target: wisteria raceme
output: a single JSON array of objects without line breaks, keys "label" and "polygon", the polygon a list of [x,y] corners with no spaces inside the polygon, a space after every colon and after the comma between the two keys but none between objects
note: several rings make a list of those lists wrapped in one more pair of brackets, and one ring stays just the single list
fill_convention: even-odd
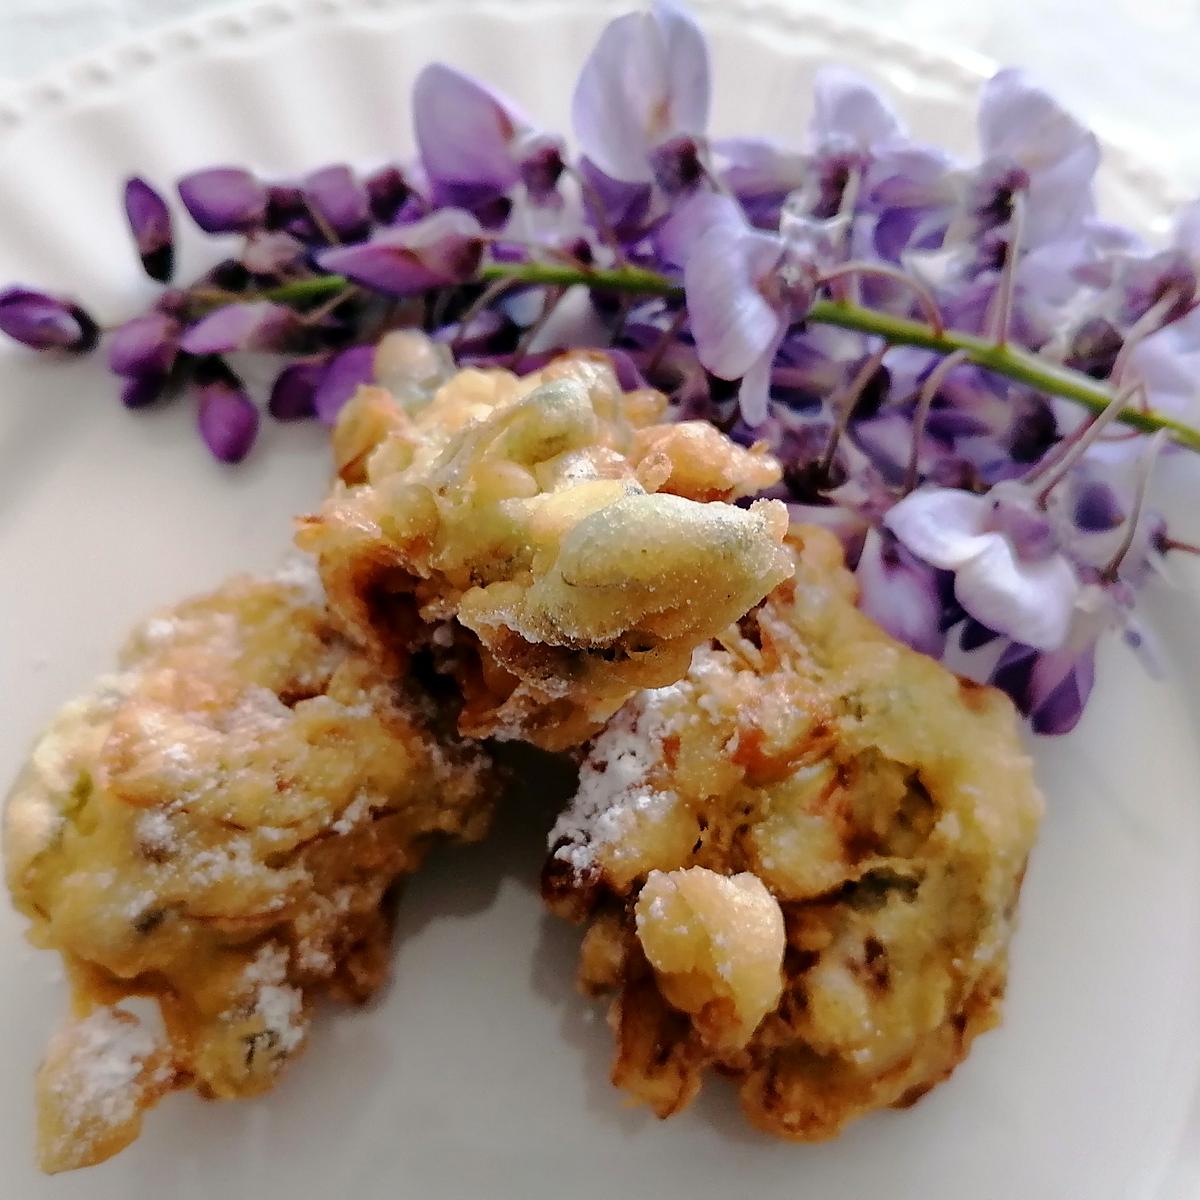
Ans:
[{"label": "wisteria raceme", "polygon": [[[1160,442],[1200,451],[1200,202],[1183,209],[1164,247],[1097,216],[1092,189],[1101,154],[1095,136],[1022,71],[1001,70],[980,91],[977,158],[966,161],[915,137],[871,82],[840,66],[817,72],[807,120],[784,145],[755,135],[710,136],[711,64],[701,27],[672,0],[610,22],[582,67],[571,105],[575,152],[508,98],[449,64],[431,63],[418,77],[410,103],[418,153],[414,162],[318,165],[291,178],[269,178],[241,163],[201,167],[176,182],[182,205],[201,232],[241,237],[240,249],[107,333],[107,359],[128,409],[179,398],[193,405],[203,442],[220,462],[236,463],[252,450],[262,418],[331,423],[358,386],[390,372],[374,353],[382,333],[402,326],[424,329],[439,360],[531,370],[572,345],[606,346],[622,387],[660,387],[679,419],[708,419],[745,444],[767,441],[786,469],[771,494],[843,539],[865,611],[896,636],[934,657],[952,649],[1013,697],[1040,733],[1065,733],[1078,722],[1094,684],[1098,641],[1113,632],[1144,653],[1149,641],[1134,612],[1137,596],[1169,554],[1190,549],[1144,501]],[[97,324],[71,299],[17,285],[0,293],[0,331],[33,350],[85,351],[99,340]],[[170,279],[179,232],[155,183],[136,176],[125,183],[124,208],[138,255],[152,279]],[[252,398],[226,357],[251,353],[283,358],[267,396]]]}]

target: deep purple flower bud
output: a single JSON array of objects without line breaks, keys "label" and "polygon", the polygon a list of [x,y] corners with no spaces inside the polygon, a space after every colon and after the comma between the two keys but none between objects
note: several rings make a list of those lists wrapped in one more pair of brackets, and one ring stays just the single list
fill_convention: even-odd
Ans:
[{"label": "deep purple flower bud", "polygon": [[198,428],[204,441],[215,458],[224,463],[238,463],[246,457],[256,438],[260,421],[259,412],[245,392],[236,376],[221,363],[197,373],[194,385],[198,400]]},{"label": "deep purple flower bud", "polygon": [[305,246],[300,240],[283,231],[262,232],[249,238],[241,256],[242,265],[252,274],[260,276],[276,276],[297,266],[305,257]]},{"label": "deep purple flower bud", "polygon": [[326,426],[332,426],[345,403],[351,398],[361,384],[372,382],[374,378],[374,347],[369,345],[358,345],[341,352],[332,359],[315,388],[313,399],[313,405],[317,416]]},{"label": "deep purple flower bud", "polygon": [[339,242],[356,242],[366,237],[370,229],[371,217],[367,190],[346,164],[335,164],[320,169],[306,176],[301,185],[304,198],[319,229],[324,224]]},{"label": "deep purple flower bud", "polygon": [[245,169],[230,166],[209,168],[182,176],[177,185],[180,198],[197,225],[207,233],[244,232],[264,224],[268,199],[268,188]]},{"label": "deep purple flower bud", "polygon": [[250,273],[238,259],[225,259],[215,265],[198,281],[202,286],[209,285],[223,290],[236,292],[244,290],[251,282]]},{"label": "deep purple flower bud", "polygon": [[284,228],[288,222],[298,217],[308,215],[300,187],[289,183],[269,185],[267,189],[267,201],[264,219],[265,226],[269,231]]},{"label": "deep purple flower bud", "polygon": [[556,193],[558,183],[564,169],[561,144],[555,139],[540,135],[531,140],[519,163],[520,176],[531,198],[536,201],[545,199]]},{"label": "deep purple flower bud", "polygon": [[1100,481],[1090,481],[1079,487],[1074,498],[1073,519],[1077,527],[1084,532],[1104,532],[1114,529],[1123,523],[1126,515],[1112,487]]},{"label": "deep purple flower bud", "polygon": [[159,311],[152,310],[122,324],[112,335],[109,344],[109,368],[115,374],[148,380],[153,379],[161,381],[173,368],[179,348],[180,323],[171,316]]},{"label": "deep purple flower bud", "polygon": [[98,338],[98,326],[82,308],[70,301],[15,285],[0,292],[0,332],[32,349],[86,352],[94,347]]},{"label": "deep purple flower bud", "polygon": [[287,306],[266,301],[232,303],[216,309],[186,330],[180,341],[181,348],[188,353],[198,356],[229,353],[236,350],[271,351],[281,350],[300,325],[300,320],[295,311]]},{"label": "deep purple flower bud", "polygon": [[1053,408],[1039,398],[1019,407],[1013,420],[1009,437],[1009,455],[1018,464],[1031,464],[1039,461],[1057,440],[1059,436],[1056,417]]},{"label": "deep purple flower bud", "polygon": [[268,402],[268,411],[276,420],[287,421],[304,419],[315,415],[315,392],[327,369],[326,361],[295,362],[284,368],[273,383]]},{"label": "deep purple flower bud", "polygon": [[334,247],[318,252],[315,259],[322,270],[343,274],[365,287],[396,297],[416,295],[435,287],[469,281],[476,273],[483,253],[484,243],[479,222],[470,214],[460,209],[442,209],[421,220],[408,225],[392,227],[379,233],[371,240],[354,246]]},{"label": "deep purple flower bud", "polygon": [[694,138],[684,135],[670,139],[655,147],[650,154],[650,164],[656,181],[665,194],[673,196],[692,188],[704,177],[704,169],[698,144]]},{"label": "deep purple flower bud", "polygon": [[371,214],[380,224],[392,224],[395,220],[414,193],[412,188],[399,168],[393,165],[386,165],[368,175],[365,182]]},{"label": "deep purple flower bud", "polygon": [[294,216],[287,220],[283,227],[285,232],[305,244],[310,245],[314,243],[325,244],[325,241],[312,217],[305,212]]},{"label": "deep purple flower bud", "polygon": [[122,380],[120,391],[121,402],[126,408],[137,409],[147,407],[161,399],[164,393],[167,381],[165,376],[130,376]]},{"label": "deep purple flower bud", "polygon": [[1101,317],[1092,317],[1085,321],[1073,334],[1064,364],[1097,379],[1106,379],[1110,376],[1123,343],[1122,335],[1110,322]]},{"label": "deep purple flower bud", "polygon": [[159,193],[144,180],[135,176],[127,180],[124,191],[124,204],[126,216],[145,271],[151,278],[164,283],[172,276],[174,262],[174,243],[170,210]]}]

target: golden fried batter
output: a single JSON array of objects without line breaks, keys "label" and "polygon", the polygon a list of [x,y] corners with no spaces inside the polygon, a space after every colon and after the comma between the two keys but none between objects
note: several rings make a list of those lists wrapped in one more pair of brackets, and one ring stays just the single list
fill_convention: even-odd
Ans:
[{"label": "golden fried batter", "polygon": [[[399,664],[412,646],[431,640],[465,695],[460,727],[467,735],[524,738],[551,750],[571,746],[591,735],[638,688],[669,683],[684,672],[693,648],[742,615],[792,569],[782,545],[787,516],[778,501],[737,508],[728,501],[753,494],[779,478],[779,467],[761,448],[744,449],[702,423],[656,427],[666,401],[655,391],[621,392],[606,358],[575,353],[525,378],[500,370],[465,370],[444,379],[416,335],[401,333],[380,347],[395,396],[379,388],[363,388],[343,412],[335,433],[335,453],[343,482],[318,515],[302,521],[297,544],[316,555],[332,608],[350,633],[382,661]],[[405,362],[419,382],[404,386]]]},{"label": "golden fried batter", "polygon": [[710,1065],[735,1078],[747,1116],[759,1127],[788,1139],[823,1140],[869,1109],[909,1103],[953,1071],[977,1034],[997,1023],[1015,902],[1042,808],[1009,702],[1000,693],[959,680],[939,664],[896,643],[854,607],[854,585],[834,538],[819,529],[797,531],[797,573],[715,645],[697,650],[689,674],[676,685],[638,694],[595,741],[584,764],[577,797],[553,832],[543,889],[551,908],[574,919],[591,919],[582,952],[581,982],[591,992],[616,991],[611,1017],[619,1046],[613,1080],[665,1117],[689,1103]]},{"label": "golden fried batter", "polygon": [[[241,579],[151,619],[134,632],[116,673],[62,710],[38,744],[8,800],[4,838],[8,883],[18,907],[32,920],[32,940],[63,954],[72,981],[75,1019],[53,1042],[39,1076],[39,1137],[42,1166],[53,1172],[101,1161],[137,1137],[143,1110],[172,1088],[191,1086],[208,1097],[243,1097],[266,1091],[304,1043],[316,996],[362,1001],[387,978],[390,934],[387,893],[397,878],[415,869],[439,835],[474,841],[485,832],[495,782],[484,754],[458,741],[416,685],[396,686],[333,630],[312,568],[299,562],[270,580]],[[117,1005],[132,996],[149,996],[161,1010],[162,1035]]]}]

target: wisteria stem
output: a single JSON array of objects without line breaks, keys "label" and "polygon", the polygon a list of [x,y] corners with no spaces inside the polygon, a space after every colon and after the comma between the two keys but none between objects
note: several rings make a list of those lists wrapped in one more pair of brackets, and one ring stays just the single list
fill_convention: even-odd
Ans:
[{"label": "wisteria stem", "polygon": [[[843,301],[823,299],[816,301],[805,318],[808,322],[830,325],[880,337],[892,345],[912,346],[943,355],[962,350],[964,361],[1026,385],[1041,393],[1074,402],[1099,415],[1117,394],[1111,386],[1044,359],[1034,353],[1011,344],[998,345],[986,337],[951,329],[939,331],[922,322]],[[478,281],[486,284],[506,278],[523,284],[567,287],[578,285],[632,295],[683,298],[683,288],[674,278],[632,264],[608,269],[547,262],[487,263],[479,273]],[[1165,429],[1176,444],[1200,453],[1200,431],[1163,414],[1131,408],[1123,411],[1117,420],[1146,434]],[[261,298],[292,304],[320,300],[344,288],[349,281],[340,275],[324,275],[287,283],[261,292]]]}]

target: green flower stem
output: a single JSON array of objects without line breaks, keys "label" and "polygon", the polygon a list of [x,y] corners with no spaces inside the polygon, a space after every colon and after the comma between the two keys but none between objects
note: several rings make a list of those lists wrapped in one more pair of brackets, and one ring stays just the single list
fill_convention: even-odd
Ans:
[{"label": "green flower stem", "polygon": [[[1042,393],[1072,401],[1098,414],[1112,401],[1114,393],[1107,384],[1045,360],[1033,353],[1010,344],[998,345],[980,336],[953,330],[938,333],[926,324],[844,301],[817,300],[806,319],[880,337],[891,344],[913,346],[945,355],[961,350],[966,361],[1029,386]],[[479,282],[509,281],[537,286],[569,287],[580,284],[593,288],[635,295],[681,298],[684,290],[676,281],[655,271],[629,265],[612,268],[594,268],[556,262],[487,263],[479,273]],[[320,276],[284,284],[261,293],[264,298],[284,303],[302,303],[331,297],[350,283],[343,276]],[[1180,445],[1200,453],[1200,431],[1156,412],[1127,409],[1116,419],[1146,434],[1163,429]]]}]

